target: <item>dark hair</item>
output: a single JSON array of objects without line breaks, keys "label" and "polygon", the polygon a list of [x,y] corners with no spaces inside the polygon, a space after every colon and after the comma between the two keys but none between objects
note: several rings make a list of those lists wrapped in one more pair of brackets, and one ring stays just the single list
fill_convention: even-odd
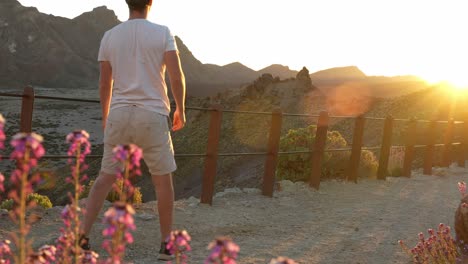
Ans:
[{"label": "dark hair", "polygon": [[126,0],[126,2],[130,10],[139,11],[143,11],[146,7],[147,6],[151,4],[151,1],[149,0]]}]

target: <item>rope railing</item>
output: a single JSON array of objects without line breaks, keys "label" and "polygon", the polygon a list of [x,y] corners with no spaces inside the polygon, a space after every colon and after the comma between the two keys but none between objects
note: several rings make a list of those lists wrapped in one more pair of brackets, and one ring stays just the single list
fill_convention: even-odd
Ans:
[{"label": "rope railing", "polygon": [[[100,103],[100,100],[92,99],[84,99],[64,97],[48,96],[35,95],[34,98],[37,99],[43,99],[65,101],[87,102],[92,103]],[[225,113],[246,114],[259,115],[272,115],[274,112],[256,111],[247,111],[239,110],[223,109],[222,112]],[[311,114],[293,113],[289,113],[285,112],[281,114],[284,116],[297,117],[311,117],[318,118],[320,114]],[[202,107],[186,106],[186,109],[191,110],[207,111],[211,111],[214,109],[210,108]],[[358,116],[349,115],[351,116],[341,115],[337,115],[333,116],[329,116],[329,118],[340,119],[354,119]],[[0,96],[7,97],[14,97],[21,98],[26,96],[21,94],[6,93],[0,92]],[[446,124],[450,121],[444,120],[416,120],[416,122],[420,122],[425,123],[434,122]],[[370,120],[378,120],[383,121],[387,118],[376,117],[372,117],[364,116],[365,119]],[[408,119],[394,118],[393,121],[408,122],[413,119]],[[464,121],[455,121],[455,124],[464,124]],[[170,106],[174,107],[175,103]]]},{"label": "rope railing", "polygon": [[[237,156],[265,156],[269,154],[268,152],[241,152],[237,153],[236,152],[232,153],[218,153],[218,156],[222,157]],[[284,155],[307,154],[312,154],[315,150],[303,150],[301,151],[279,151],[277,155]],[[175,154],[174,157],[179,158],[206,157],[208,155],[205,153],[194,153],[192,154]],[[350,151],[353,149],[350,147],[348,148],[336,148],[326,149],[323,151],[327,153],[332,152],[341,152]],[[71,157],[64,155],[45,155],[41,158],[46,159],[66,159]],[[373,147],[362,147],[362,150],[379,150],[382,146],[375,146]],[[102,158],[102,155],[87,155],[87,158],[95,159],[96,158]],[[405,146],[401,145],[392,145],[391,148],[405,148]],[[459,146],[463,144],[460,142],[455,142],[450,144],[453,146]],[[427,145],[415,145],[414,148],[423,148],[427,147]],[[444,147],[446,144],[435,144],[434,147]],[[9,160],[4,158],[3,160]]]},{"label": "rope railing", "polygon": [[[311,170],[309,178],[309,185],[319,190],[321,174],[321,168],[325,153],[338,152],[351,152],[350,161],[346,173],[348,181],[357,182],[361,154],[364,150],[379,152],[379,161],[377,175],[377,179],[385,180],[387,176],[391,149],[398,148],[404,149],[403,176],[410,177],[415,149],[425,149],[423,170],[424,174],[432,174],[432,168],[434,164],[434,154],[435,148],[442,148],[442,164],[447,167],[452,161],[452,151],[458,150],[458,166],[465,166],[465,160],[468,153],[468,114],[464,120],[423,120],[387,117],[371,117],[363,115],[353,116],[338,115],[330,117],[326,111],[322,111],[318,114],[289,113],[276,109],[271,112],[265,111],[247,111],[227,109],[223,109],[221,105],[214,105],[210,108],[186,106],[186,110],[210,111],[210,119],[206,153],[176,153],[175,158],[204,158],[204,167],[201,202],[211,204],[214,192],[214,185],[217,168],[217,161],[219,157],[245,156],[265,156],[265,161],[262,194],[272,197],[273,193],[278,157],[286,155],[310,154]],[[225,113],[272,116],[268,139],[267,150],[258,152],[218,152],[219,146],[222,117]],[[280,151],[279,146],[281,135],[283,117],[309,117],[317,118],[315,133],[315,139],[307,150],[289,151]],[[99,103],[99,100],[35,95],[33,87],[25,87],[23,94],[16,94],[0,92],[0,96],[22,98],[20,132],[31,132],[34,99],[69,101],[93,103]],[[330,119],[353,119],[355,123],[351,146],[340,148],[326,148],[326,142]],[[383,132],[380,146],[363,146],[363,139],[365,127],[365,121],[383,121]],[[404,133],[405,145],[392,145],[393,126],[395,122],[403,122],[408,125]],[[417,125],[428,123],[425,133],[425,144],[416,144],[416,137]],[[443,143],[436,143],[436,130],[437,124],[446,124],[444,128]],[[455,125],[462,125],[462,131],[460,142],[454,142]],[[70,157],[64,155],[45,155],[45,159],[65,159]],[[89,155],[88,158],[101,158],[103,155]]]}]

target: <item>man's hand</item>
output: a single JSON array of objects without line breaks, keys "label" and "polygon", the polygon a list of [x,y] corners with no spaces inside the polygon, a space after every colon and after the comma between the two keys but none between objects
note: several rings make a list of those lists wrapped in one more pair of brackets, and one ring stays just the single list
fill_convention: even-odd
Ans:
[{"label": "man's hand", "polygon": [[174,113],[173,120],[173,124],[172,131],[177,131],[181,129],[185,126],[186,120],[185,113],[184,111],[177,108],[175,112]]},{"label": "man's hand", "polygon": [[180,59],[177,51],[167,51],[165,54],[164,60],[168,70],[171,86],[173,97],[176,105],[176,109],[173,118],[173,124],[172,131],[177,131],[181,129],[185,126],[186,121],[185,114],[185,78],[180,63]]}]

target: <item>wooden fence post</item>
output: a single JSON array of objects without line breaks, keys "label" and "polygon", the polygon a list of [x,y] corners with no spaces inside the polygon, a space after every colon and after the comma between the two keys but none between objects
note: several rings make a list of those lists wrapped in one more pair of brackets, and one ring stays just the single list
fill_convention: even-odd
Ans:
[{"label": "wooden fence post", "polygon": [[404,156],[403,171],[403,176],[406,177],[411,177],[412,165],[412,163],[414,159],[414,153],[416,137],[417,124],[416,120],[413,118],[409,121],[406,133],[405,152]]},{"label": "wooden fence post", "polygon": [[444,136],[444,144],[442,158],[442,166],[447,167],[449,167],[452,161],[452,147],[454,132],[454,119],[450,119],[447,124],[446,132]]},{"label": "wooden fence post", "polygon": [[377,174],[377,179],[381,180],[385,180],[387,175],[388,166],[392,141],[393,121],[393,116],[389,116],[385,119],[384,128],[382,139],[382,143],[380,152],[380,156],[378,169]]},{"label": "wooden fence post", "polygon": [[434,155],[435,146],[434,146],[436,138],[436,132],[437,122],[435,121],[431,121],[428,126],[428,130],[426,134],[427,136],[427,141],[425,153],[424,157],[423,170],[423,174],[428,175],[432,175],[432,170]]},{"label": "wooden fence post", "polygon": [[468,148],[468,113],[464,113],[463,118],[462,130],[461,143],[460,148],[459,146],[460,151],[458,161],[458,166],[463,167],[465,167],[465,162],[467,154]]},{"label": "wooden fence post", "polygon": [[312,150],[311,159],[311,173],[309,181],[309,185],[314,188],[318,190],[320,185],[321,171],[322,167],[322,163],[327,137],[328,128],[329,122],[329,117],[327,111],[322,111],[319,116],[317,124],[316,134],[315,139]]},{"label": "wooden fence post", "polygon": [[262,194],[266,196],[272,197],[273,195],[276,171],[277,164],[280,139],[281,134],[282,120],[282,113],[280,109],[275,109],[272,114],[272,119],[269,136],[268,145],[268,155],[265,162],[265,167],[263,181],[263,185]]},{"label": "wooden fence post", "polygon": [[20,119],[20,132],[29,133],[33,132],[32,131],[32,123],[33,111],[35,95],[33,87],[29,86],[28,86],[26,87],[25,87],[23,92],[22,103]]},{"label": "wooden fence post", "polygon": [[208,139],[206,156],[205,161],[204,171],[201,195],[201,203],[209,204],[212,205],[212,201],[214,190],[214,186],[217,169],[218,149],[220,136],[221,132],[222,110],[222,106],[217,104],[212,106],[210,123],[209,126]]},{"label": "wooden fence post", "polygon": [[348,167],[347,180],[357,183],[360,161],[363,139],[365,123],[365,119],[363,115],[361,115],[356,118],[355,123],[353,138],[352,149]]}]

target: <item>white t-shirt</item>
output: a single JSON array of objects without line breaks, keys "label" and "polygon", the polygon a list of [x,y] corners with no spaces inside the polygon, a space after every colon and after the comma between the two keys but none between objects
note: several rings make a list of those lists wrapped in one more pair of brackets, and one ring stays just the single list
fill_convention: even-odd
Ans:
[{"label": "white t-shirt", "polygon": [[110,109],[133,105],[165,115],[169,115],[170,109],[170,104],[167,92],[167,86],[165,82],[165,72],[164,55],[166,51],[177,50],[176,42],[168,27],[156,24],[144,19],[132,19],[118,25],[105,33],[101,42],[98,58],[98,61],[109,61],[112,67],[114,83]]}]

